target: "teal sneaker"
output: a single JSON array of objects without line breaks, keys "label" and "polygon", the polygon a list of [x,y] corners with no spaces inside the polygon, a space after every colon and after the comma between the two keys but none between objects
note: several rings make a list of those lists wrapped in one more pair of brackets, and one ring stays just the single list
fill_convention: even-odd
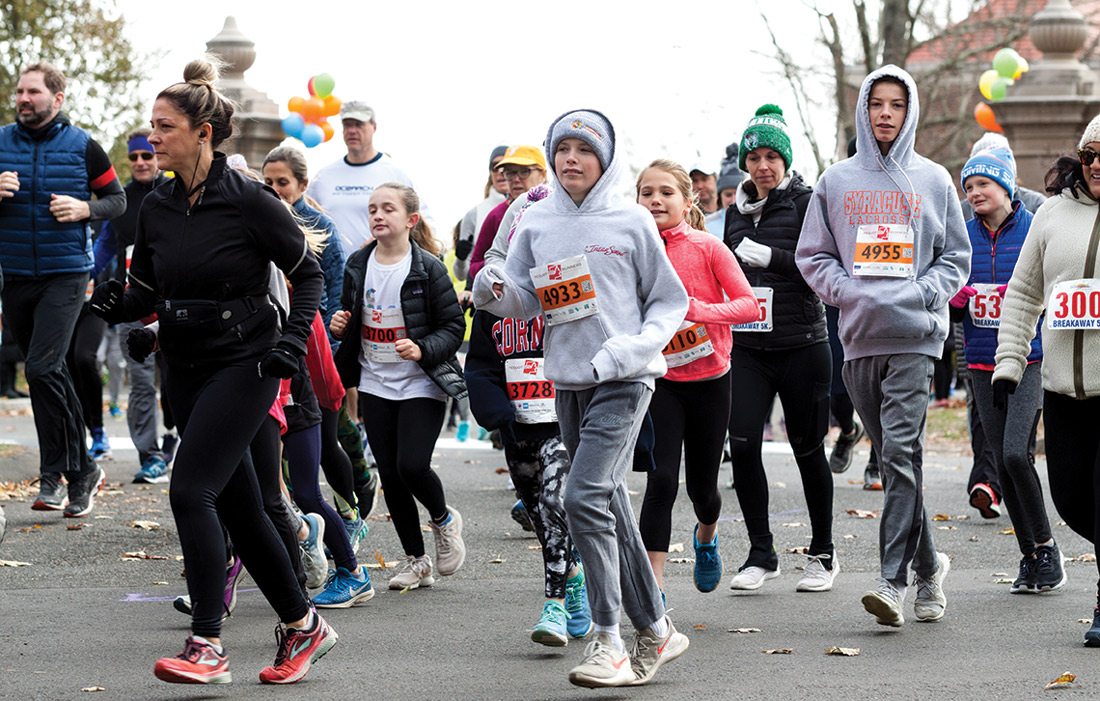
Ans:
[{"label": "teal sneaker", "polygon": [[358,576],[343,567],[339,567],[334,574],[330,575],[325,583],[323,591],[313,598],[314,605],[319,608],[348,608],[360,602],[368,600],[374,596],[374,592],[369,575],[364,567]]},{"label": "teal sneaker", "polygon": [[532,631],[531,638],[533,642],[552,647],[562,647],[568,644],[567,624],[568,615],[564,606],[556,600],[551,599],[545,602],[540,619]]},{"label": "teal sneaker", "polygon": [[369,528],[365,520],[360,517],[355,519],[343,519],[343,524],[345,528],[353,553],[358,555],[361,542],[367,538]]},{"label": "teal sneaker", "polygon": [[715,534],[713,541],[709,543],[701,544],[696,537],[698,529],[698,524],[693,535],[693,541],[695,552],[695,561],[693,577],[695,586],[699,591],[704,593],[713,591],[717,588],[721,581],[723,565],[718,548],[718,535]]},{"label": "teal sneaker", "polygon": [[577,639],[586,638],[591,632],[593,627],[583,568],[579,568],[578,573],[566,581],[565,609],[568,615],[568,622],[567,627],[570,637]]}]

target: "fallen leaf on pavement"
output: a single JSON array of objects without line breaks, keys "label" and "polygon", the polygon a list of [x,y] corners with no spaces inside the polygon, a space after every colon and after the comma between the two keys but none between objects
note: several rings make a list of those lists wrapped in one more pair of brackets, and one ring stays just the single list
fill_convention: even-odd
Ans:
[{"label": "fallen leaf on pavement", "polygon": [[693,630],[698,631],[703,631],[707,630],[707,625],[703,623],[698,623],[693,626]]},{"label": "fallen leaf on pavement", "polygon": [[942,522],[951,521],[952,519],[950,515],[941,513],[937,513],[932,517],[932,521]]},{"label": "fallen leaf on pavement", "polygon": [[957,526],[951,525],[945,525],[935,527],[939,530],[943,530],[948,531],[957,530]]},{"label": "fallen leaf on pavement", "polygon": [[73,531],[81,530],[85,528],[89,527],[89,524],[82,522],[77,523],[73,523],[66,526],[66,530]]},{"label": "fallen leaf on pavement", "polygon": [[994,584],[1012,584],[1014,580],[1011,578],[1002,578],[995,580]]},{"label": "fallen leaf on pavement", "polygon": [[728,632],[742,634],[760,633],[762,629],[749,627],[747,628],[737,628],[729,629]]},{"label": "fallen leaf on pavement", "polygon": [[505,562],[505,559],[499,556],[498,556],[490,560],[489,559],[489,564],[501,564]]},{"label": "fallen leaf on pavement", "polygon": [[7,560],[0,560],[0,567],[20,567],[31,566],[32,563],[26,562]]},{"label": "fallen leaf on pavement", "polygon": [[143,551],[132,551],[123,553],[120,559],[124,561],[153,560],[168,560],[168,556],[158,555],[152,555],[148,554]]},{"label": "fallen leaf on pavement", "polygon": [[780,524],[784,527],[793,528],[798,528],[805,527],[807,524],[800,522],[788,522]]},{"label": "fallen leaf on pavement", "polygon": [[80,692],[97,692],[106,691],[105,687],[97,686],[91,686],[87,687],[81,688]]},{"label": "fallen leaf on pavement", "polygon": [[640,494],[640,492],[636,490],[629,490],[628,488],[628,495],[631,496],[636,496]]},{"label": "fallen leaf on pavement", "polygon": [[847,484],[854,485],[861,485],[863,484],[863,480],[855,479],[849,479]]},{"label": "fallen leaf on pavement", "polygon": [[1096,562],[1096,558],[1095,554],[1091,553],[1084,553],[1076,557],[1070,558],[1069,557],[1069,561],[1073,562],[1082,563],[1089,563]]},{"label": "fallen leaf on pavement", "polygon": [[1072,687],[1077,678],[1076,675],[1070,672],[1064,672],[1063,674],[1046,684],[1044,688],[1046,690],[1062,689]]},{"label": "fallen leaf on pavement", "polygon": [[497,467],[494,471],[494,473],[499,475],[504,474],[508,474],[509,472],[508,468],[506,467]]},{"label": "fallen leaf on pavement", "polygon": [[825,655],[838,656],[843,656],[848,657],[857,656],[861,653],[861,648],[851,648],[832,646],[825,650]]},{"label": "fallen leaf on pavement", "polygon": [[44,525],[37,523],[31,526],[25,527],[18,529],[18,532],[23,533],[28,533],[41,531]]},{"label": "fallen leaf on pavement", "polygon": [[968,540],[971,542],[980,542],[980,540],[978,536],[971,536]]},{"label": "fallen leaf on pavement", "polygon": [[149,520],[135,520],[130,523],[130,527],[151,531],[160,529],[160,525],[158,522]]},{"label": "fallen leaf on pavement", "polygon": [[535,551],[541,550],[542,546],[540,545],[528,545],[527,548],[528,550]]},{"label": "fallen leaf on pavement", "polygon": [[666,562],[676,564],[694,563],[696,559],[692,558],[682,557],[678,557],[676,558],[668,558]]},{"label": "fallen leaf on pavement", "polygon": [[999,531],[999,534],[1004,535],[1015,535],[1015,532],[1014,528],[1007,528]]},{"label": "fallen leaf on pavement", "polygon": [[995,572],[990,575],[993,577],[1006,577],[1010,576],[1009,573],[1005,572]]},{"label": "fallen leaf on pavement", "polygon": [[968,520],[970,520],[970,516],[966,514],[961,514],[963,515],[959,515],[955,516],[955,520],[963,521]]},{"label": "fallen leaf on pavement", "polygon": [[681,543],[674,543],[669,546],[668,551],[670,553],[679,553],[684,552],[684,545],[681,541]]},{"label": "fallen leaf on pavement", "polygon": [[857,539],[858,537],[857,535],[853,534],[845,534],[844,536],[843,534],[843,539],[849,540],[852,539]]},{"label": "fallen leaf on pavement", "polygon": [[766,649],[762,651],[764,654],[775,655],[788,655],[793,653],[793,649],[789,648],[776,648],[774,649]]},{"label": "fallen leaf on pavement", "polygon": [[799,554],[803,555],[808,554],[809,546],[801,546],[799,547],[794,547],[788,548],[784,551],[789,554]]},{"label": "fallen leaf on pavement", "polygon": [[478,460],[474,459],[464,460],[464,464],[473,464],[471,465],[481,464],[481,460]]},{"label": "fallen leaf on pavement", "polygon": [[151,583],[153,584],[151,585],[158,586],[165,586],[169,584],[167,581],[155,581]]},{"label": "fallen leaf on pavement", "polygon": [[853,509],[849,509],[845,512],[853,518],[870,519],[878,518],[880,512],[872,510]]},{"label": "fallen leaf on pavement", "polygon": [[1076,621],[1080,624],[1085,624],[1090,625],[1093,621],[1093,619],[1081,618]]},{"label": "fallen leaf on pavement", "polygon": [[779,481],[777,481],[772,483],[771,487],[779,489],[783,489],[787,486],[785,482]]}]

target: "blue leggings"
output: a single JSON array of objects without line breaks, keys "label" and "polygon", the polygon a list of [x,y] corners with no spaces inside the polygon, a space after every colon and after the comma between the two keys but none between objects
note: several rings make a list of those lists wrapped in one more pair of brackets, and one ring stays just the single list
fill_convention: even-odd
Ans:
[{"label": "blue leggings", "polygon": [[341,518],[322,497],[319,485],[319,472],[321,448],[321,429],[320,424],[283,436],[284,453],[287,460],[294,500],[303,512],[320,514],[325,522],[324,542],[329,547],[337,566],[353,571],[359,566]]}]

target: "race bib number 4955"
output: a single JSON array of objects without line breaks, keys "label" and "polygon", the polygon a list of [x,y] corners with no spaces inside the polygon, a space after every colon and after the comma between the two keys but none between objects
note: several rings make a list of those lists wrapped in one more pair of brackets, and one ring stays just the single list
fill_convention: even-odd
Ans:
[{"label": "race bib number 4955", "polygon": [[597,314],[596,292],[585,255],[577,255],[557,262],[531,269],[530,274],[543,311],[546,324],[551,326],[566,323]]},{"label": "race bib number 4955", "polygon": [[910,277],[913,271],[914,235],[909,226],[894,224],[871,224],[858,226],[853,262],[853,276]]}]

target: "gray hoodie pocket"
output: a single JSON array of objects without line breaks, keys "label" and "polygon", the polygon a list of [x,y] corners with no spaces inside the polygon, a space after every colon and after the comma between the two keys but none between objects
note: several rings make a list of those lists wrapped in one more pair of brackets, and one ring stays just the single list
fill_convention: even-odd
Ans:
[{"label": "gray hoodie pocket", "polygon": [[840,334],[842,342],[869,338],[920,339],[931,336],[935,331],[935,318],[926,308],[920,291],[916,284],[910,280],[875,278],[849,280],[843,291],[841,307]]}]

